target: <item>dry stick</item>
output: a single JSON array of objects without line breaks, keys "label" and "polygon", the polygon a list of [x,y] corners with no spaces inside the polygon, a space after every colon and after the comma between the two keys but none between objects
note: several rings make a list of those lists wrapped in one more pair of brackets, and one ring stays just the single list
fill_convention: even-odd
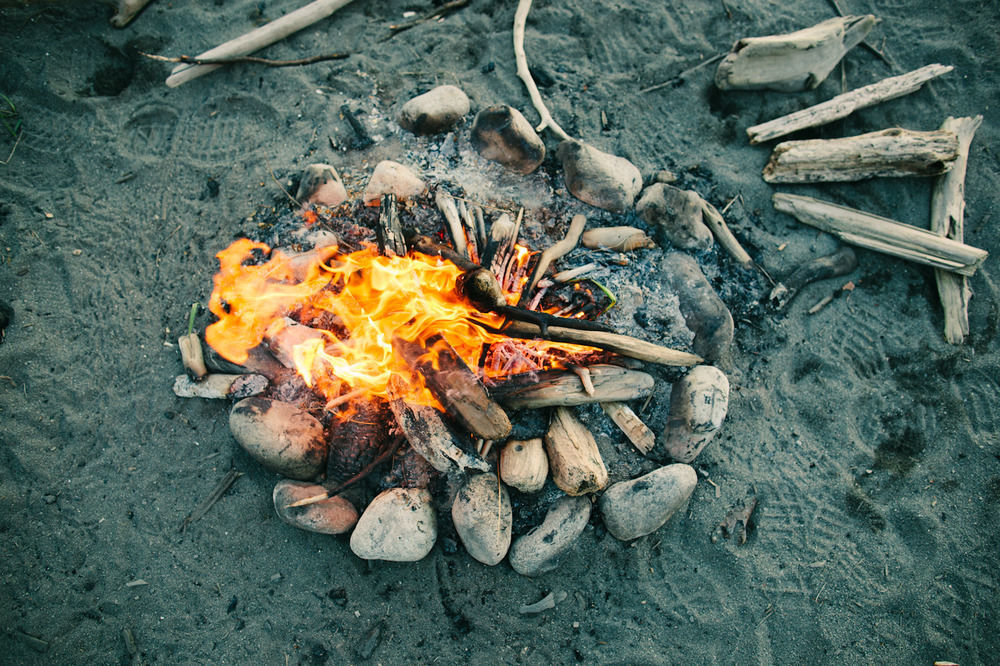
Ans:
[{"label": "dry stick", "polygon": [[600,404],[604,411],[616,424],[637,449],[644,455],[649,453],[655,445],[655,437],[651,430],[647,427],[629,406],[622,402],[605,402]]},{"label": "dry stick", "polygon": [[728,54],[724,53],[720,53],[705,60],[681,72],[672,78],[664,82],[640,90],[639,93],[643,94],[661,89],[670,86],[676,86],[683,82],[687,76],[695,72],[724,58]]},{"label": "dry stick", "polygon": [[[940,129],[955,132],[959,141],[959,154],[950,171],[937,180],[932,194],[930,227],[932,232],[962,243],[964,236],[964,211],[965,207],[964,184],[970,145],[975,133],[982,121],[982,115],[972,117],[958,118],[948,117]],[[969,333],[968,306],[973,293],[966,277],[936,269],[935,275],[944,313],[944,335],[949,344],[961,344]]]},{"label": "dry stick", "polygon": [[[198,55],[199,59],[229,58],[247,55],[282,39],[329,16],[352,1],[350,0],[317,0],[254,30]],[[166,80],[167,87],[175,87],[215,70],[222,65],[199,65],[179,64]]]},{"label": "dry stick", "polygon": [[[884,53],[878,50],[873,46],[863,40],[860,45],[864,48],[868,50],[885,63],[891,67],[895,67],[895,63],[890,60]],[[844,17],[845,15],[837,0],[828,0],[839,17]]]},{"label": "dry stick", "polygon": [[513,43],[517,73],[527,89],[533,105],[541,118],[541,123],[535,128],[538,133],[548,128],[560,141],[571,140],[570,136],[557,124],[550,114],[530,73],[524,48],[525,26],[527,17],[531,7],[531,0],[519,0],[513,24]]},{"label": "dry stick", "polygon": [[757,144],[804,129],[819,126],[846,117],[857,110],[865,108],[912,93],[919,89],[927,82],[953,70],[953,67],[939,64],[931,64],[899,76],[888,78],[837,96],[827,101],[746,129],[751,144]]},{"label": "dry stick", "polygon": [[702,208],[703,220],[710,229],[718,242],[743,268],[751,268],[754,264],[751,258],[741,245],[727,225],[723,216],[713,205],[706,200],[702,200]]},{"label": "dry stick", "polygon": [[187,526],[204,516],[226,493],[243,473],[239,472],[234,469],[230,469],[224,477],[219,482],[212,491],[181,523],[179,530],[183,532]]},{"label": "dry stick", "polygon": [[295,508],[317,503],[332,498],[347,488],[368,476],[378,465],[382,463],[395,453],[406,438],[402,435],[395,437],[389,447],[379,454],[360,471],[352,477],[323,493],[301,499],[286,506],[286,508]]},{"label": "dry stick", "polygon": [[206,58],[183,55],[174,57],[138,52],[143,56],[156,61],[197,65],[257,64],[272,67],[287,67],[308,65],[321,62],[348,58],[350,54],[342,52],[314,56],[298,59],[285,60],[273,59],[251,56],[238,56],[222,58]]},{"label": "dry stick", "polygon": [[403,23],[391,25],[389,26],[390,34],[379,41],[385,41],[399,33],[414,27],[422,23],[442,17],[445,14],[463,7],[469,4],[469,0],[451,0],[440,7],[422,16]]},{"label": "dry stick", "polygon": [[794,216],[801,222],[835,235],[845,242],[967,276],[972,275],[988,256],[986,251],[940,236],[936,233],[847,207],[808,197],[777,192],[773,197],[773,204],[777,210]]},{"label": "dry stick", "polygon": [[552,261],[565,255],[574,249],[578,243],[586,225],[586,216],[578,214],[572,218],[568,229],[564,238],[551,246],[540,254],[531,278],[526,286],[521,292],[520,301],[524,302],[530,295]]}]

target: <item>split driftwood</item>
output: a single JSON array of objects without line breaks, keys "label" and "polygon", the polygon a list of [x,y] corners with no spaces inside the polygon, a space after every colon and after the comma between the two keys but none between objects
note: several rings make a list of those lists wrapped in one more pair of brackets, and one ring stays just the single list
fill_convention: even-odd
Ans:
[{"label": "split driftwood", "polygon": [[[932,232],[958,242],[964,242],[964,183],[968,156],[972,139],[982,120],[982,116],[960,118],[948,117],[941,126],[942,130],[954,132],[958,136],[959,152],[951,170],[936,181],[932,195],[930,227]],[[937,269],[935,275],[944,314],[944,336],[950,344],[961,344],[969,333],[968,306],[973,293],[966,277]]]},{"label": "split driftwood", "polygon": [[899,76],[891,77],[837,96],[827,101],[746,129],[751,144],[759,144],[804,129],[819,126],[848,116],[855,111],[909,94],[921,88],[924,83],[953,70],[953,67],[939,64],[932,64]]},{"label": "split driftwood", "polygon": [[525,385],[516,378],[498,382],[494,389],[494,395],[508,407],[514,409],[577,405],[610,402],[621,402],[651,395],[654,383],[653,378],[646,373],[611,365],[595,365],[589,367],[593,392],[587,393],[577,373],[560,371],[540,374],[538,380]]},{"label": "split driftwood", "polygon": [[443,337],[433,336],[423,345],[398,338],[393,339],[393,347],[412,369],[420,373],[430,391],[442,404],[446,412],[475,436],[488,440],[503,440],[509,435],[512,427],[507,415],[501,407],[490,398],[484,385]]},{"label": "split driftwood", "polygon": [[541,118],[541,122],[535,129],[539,133],[546,129],[550,131],[561,141],[571,140],[570,136],[558,125],[549,112],[531,75],[528,64],[524,46],[525,28],[527,17],[531,8],[532,0],[519,0],[515,15],[513,27],[513,45],[515,56],[517,74],[527,89],[533,105]]},{"label": "split driftwood", "polygon": [[525,288],[521,291],[520,302],[524,302],[530,299],[530,293],[533,292],[538,282],[553,261],[565,255],[574,249],[579,242],[587,221],[585,216],[578,214],[571,219],[568,229],[563,239],[555,243],[542,252],[539,256],[531,277]]},{"label": "split driftwood", "polygon": [[272,67],[291,67],[308,65],[327,61],[345,59],[349,57],[349,53],[340,52],[320,55],[297,59],[274,59],[251,56],[238,56],[223,58],[207,58],[184,55],[178,56],[165,56],[140,52],[141,55],[154,61],[207,66],[211,65],[256,64]]},{"label": "split driftwood", "polygon": [[857,258],[850,246],[844,245],[831,254],[815,258],[804,263],[791,272],[788,276],[780,281],[770,292],[769,299],[771,306],[778,311],[786,307],[802,288],[815,281],[841,276],[851,272],[857,267]]},{"label": "split driftwood", "polygon": [[644,455],[649,453],[655,447],[655,435],[629,406],[622,402],[603,402],[600,406],[622,431],[633,445]]},{"label": "split driftwood", "polygon": [[454,199],[443,191],[439,189],[436,193],[435,198],[435,203],[447,222],[449,233],[454,248],[464,259],[471,259],[469,248],[469,243]]},{"label": "split driftwood", "polygon": [[928,132],[893,128],[856,136],[827,140],[821,139],[783,142],[776,146],[768,163],[762,172],[765,182],[776,183],[848,182],[874,177],[931,176],[947,172],[958,155],[958,140],[953,132],[939,130]]},{"label": "split driftwood", "polygon": [[189,398],[220,399],[232,399],[236,400],[260,394],[267,389],[269,382],[267,378],[262,375],[254,374],[216,374],[207,374],[202,380],[194,381],[187,375],[180,375],[175,378],[173,390],[178,397]]},{"label": "split driftwood", "polygon": [[380,254],[390,257],[399,256],[405,256],[407,249],[403,232],[396,207],[396,197],[393,193],[383,194],[380,203],[379,215],[376,230],[376,236]]},{"label": "split driftwood", "polygon": [[119,0],[116,4],[116,12],[109,21],[114,27],[123,28],[127,26],[142,10],[146,6],[153,0]]},{"label": "split driftwood", "polygon": [[832,234],[845,242],[962,275],[972,276],[988,255],[986,251],[940,236],[936,233],[850,208],[804,196],[777,193],[772,198],[776,210],[795,216],[799,221]]},{"label": "split driftwood", "polygon": [[588,346],[620,354],[628,357],[669,366],[692,366],[700,363],[704,360],[697,355],[665,347],[628,336],[604,331],[587,330],[550,325],[544,334],[537,324],[524,321],[513,321],[502,328],[502,333],[510,337],[531,339],[540,338],[555,342],[563,342]]},{"label": "split driftwood", "polygon": [[800,91],[817,87],[828,75],[847,52],[864,39],[877,22],[873,15],[835,17],[811,27],[788,34],[740,39],[720,64],[715,77],[716,86],[721,90],[732,89],[768,89],[786,92]]},{"label": "split driftwood", "polygon": [[[329,16],[352,1],[350,0],[314,0],[314,1],[267,24],[199,55],[199,59],[211,59],[230,58],[247,55],[282,39]],[[203,65],[179,64],[166,80],[167,87],[176,87],[210,72],[223,65]]]}]

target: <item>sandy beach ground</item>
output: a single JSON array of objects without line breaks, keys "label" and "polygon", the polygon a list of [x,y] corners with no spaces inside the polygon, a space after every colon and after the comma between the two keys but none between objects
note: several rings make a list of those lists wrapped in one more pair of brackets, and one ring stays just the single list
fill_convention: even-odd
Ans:
[{"label": "sandy beach ground", "polygon": [[[719,208],[740,195],[726,217],[755,260],[773,276],[836,248],[835,240],[774,211],[769,197],[777,190],[816,196],[927,227],[932,180],[909,178],[836,185],[771,187],[759,177],[771,147],[748,145],[745,128],[877,80],[939,61],[956,69],[918,91],[800,136],[832,138],[892,127],[935,130],[947,116],[984,115],[971,148],[966,185],[966,241],[992,254],[972,279],[971,336],[964,346],[946,344],[932,270],[859,249],[856,272],[811,286],[781,315],[757,306],[768,286],[758,275],[735,280],[731,260],[715,251],[697,257],[736,317],[736,341],[725,367],[734,391],[723,433],[694,461],[702,476],[687,510],[651,536],[623,544],[607,533],[597,514],[558,570],[534,579],[518,576],[506,562],[490,569],[441,543],[417,564],[368,564],[352,556],[345,539],[300,532],[277,520],[270,503],[274,478],[237,447],[228,430],[226,404],[176,398],[169,387],[181,369],[176,345],[192,302],[207,300],[217,252],[253,227],[253,214],[287,205],[278,185],[311,161],[333,163],[356,193],[377,160],[440,151],[444,137],[408,138],[391,121],[400,103],[441,83],[457,84],[471,96],[472,112],[455,132],[462,139],[476,110],[505,102],[538,119],[514,68],[511,34],[515,3],[482,0],[391,37],[388,26],[432,4],[358,1],[261,54],[280,59],[346,50],[348,59],[293,69],[234,66],[171,90],[163,85],[170,66],[140,57],[136,51],[191,56],[291,10],[297,2],[157,0],[124,31],[108,26],[109,7],[85,2],[0,3],[0,90],[19,113],[24,133],[0,174],[0,299],[14,309],[0,353],[0,650],[6,663],[603,663],[991,663],[997,654],[1000,481],[1000,292],[997,275],[1000,174],[1000,19],[995,4],[840,0],[843,11],[882,19],[867,40],[887,58],[857,47],[819,88],[805,93],[719,92],[712,84],[714,66],[697,70],[675,85],[640,93],[729,48],[737,38],[792,31],[835,15],[828,1],[536,2],[528,19],[526,48],[551,111],[569,133],[635,162],[646,179],[665,167]],[[710,538],[728,509],[750,492],[759,497],[755,528],[746,545]],[[227,495],[183,533],[177,527],[233,465],[243,474]],[[557,162],[550,158],[516,204],[565,195]],[[366,150],[341,150],[353,136],[340,111],[346,103],[377,140]],[[639,286],[655,290],[662,245],[633,259]],[[581,410],[611,459],[628,445],[591,410]],[[647,421],[662,430],[669,389],[662,374]],[[534,616],[517,612],[553,590],[567,595],[555,608]],[[857,286],[813,316],[808,307],[849,280]],[[0,160],[15,146],[0,127]],[[635,217],[601,215],[601,222],[635,223]]]}]

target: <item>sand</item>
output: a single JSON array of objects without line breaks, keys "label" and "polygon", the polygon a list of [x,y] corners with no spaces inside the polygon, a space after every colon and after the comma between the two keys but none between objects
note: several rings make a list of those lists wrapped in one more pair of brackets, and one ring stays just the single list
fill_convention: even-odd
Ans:
[{"label": "sand", "polygon": [[[19,110],[25,134],[0,174],[0,296],[16,313],[0,349],[0,637],[6,663],[354,663],[693,663],[988,663],[997,653],[1000,444],[997,237],[1000,20],[986,2],[843,2],[846,10],[882,18],[869,39],[893,65],[858,47],[815,91],[795,94],[715,91],[709,66],[676,85],[640,94],[745,37],[794,30],[832,16],[830,2],[538,2],[529,16],[526,47],[553,115],[569,133],[633,161],[647,178],[664,167],[719,207],[742,195],[726,216],[754,259],[774,276],[836,247],[834,240],[774,211],[761,172],[770,146],[749,147],[744,128],[865,84],[937,61],[957,69],[913,94],[802,135],[838,137],[895,126],[931,131],[948,115],[985,115],[968,160],[966,240],[993,255],[974,277],[969,343],[946,345],[932,271],[862,250],[852,275],[808,287],[783,315],[760,309],[767,282],[743,278],[716,251],[698,258],[736,315],[736,341],[726,370],[734,390],[724,432],[694,462],[702,474],[688,510],[648,537],[625,545],[609,535],[596,517],[558,570],[533,580],[519,576],[505,563],[488,569],[442,543],[418,564],[367,564],[352,556],[345,540],[297,531],[276,519],[269,501],[275,479],[235,447],[221,402],[177,399],[169,389],[180,367],[176,345],[191,303],[207,299],[217,252],[253,227],[252,215],[287,203],[276,185],[314,160],[334,163],[357,192],[374,162],[411,147],[441,147],[442,137],[414,143],[389,122],[401,102],[440,83],[461,85],[477,109],[504,102],[537,119],[514,69],[511,40],[514,3],[474,0],[464,9],[389,38],[388,25],[428,4],[357,2],[264,53],[278,59],[349,50],[349,59],[297,69],[230,68],[171,90],[162,85],[170,67],[134,53],[197,54],[299,4],[292,2],[157,0],[125,31],[108,27],[108,7],[87,3],[22,4],[7,0],[0,9],[0,89]],[[782,187],[927,226],[931,181],[881,179],[854,184]],[[745,545],[710,538],[728,509],[750,493],[758,495],[757,527]],[[228,494],[183,533],[177,527],[233,465],[243,474]],[[365,151],[339,150],[353,136],[339,112],[344,103],[358,113],[378,141]],[[659,373],[661,388],[646,417],[657,432],[664,423],[668,375]],[[530,617],[517,610],[554,590],[568,594],[555,608]],[[637,269],[652,288],[662,248],[639,256]],[[857,286],[814,316],[805,310],[850,279]],[[619,435],[595,425],[604,450],[626,450]],[[552,194],[534,186],[519,188],[526,205]],[[558,191],[558,167],[551,159],[542,168]],[[0,128],[0,159],[13,145]],[[589,423],[601,422],[599,410],[580,410]]]}]

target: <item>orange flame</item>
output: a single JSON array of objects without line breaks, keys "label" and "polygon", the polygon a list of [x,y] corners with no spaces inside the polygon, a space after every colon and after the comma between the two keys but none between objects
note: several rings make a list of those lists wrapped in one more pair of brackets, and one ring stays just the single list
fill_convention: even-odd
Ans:
[{"label": "orange flame", "polygon": [[[401,257],[383,257],[371,246],[349,254],[339,254],[335,245],[292,256],[270,249],[264,244],[240,239],[217,255],[220,264],[209,306],[219,320],[206,329],[206,341],[223,357],[235,363],[245,363],[249,350],[266,341],[279,359],[293,365],[309,386],[322,393],[331,407],[345,391],[389,398],[390,377],[400,375],[411,389],[408,400],[438,406],[419,378],[393,350],[393,337],[423,344],[432,336],[440,335],[472,369],[479,367],[484,345],[496,344],[498,351],[484,369],[486,377],[551,367],[559,357],[594,351],[586,347],[540,341],[515,341],[483,329],[482,325],[498,328],[504,319],[493,313],[480,312],[461,299],[455,284],[462,271],[450,262],[418,253]],[[294,320],[311,321],[322,318],[326,325],[321,329],[306,328]],[[271,255],[266,263],[253,264],[254,255],[263,256]],[[526,263],[528,251],[519,251],[519,260]],[[512,303],[517,297],[506,293]]]}]

